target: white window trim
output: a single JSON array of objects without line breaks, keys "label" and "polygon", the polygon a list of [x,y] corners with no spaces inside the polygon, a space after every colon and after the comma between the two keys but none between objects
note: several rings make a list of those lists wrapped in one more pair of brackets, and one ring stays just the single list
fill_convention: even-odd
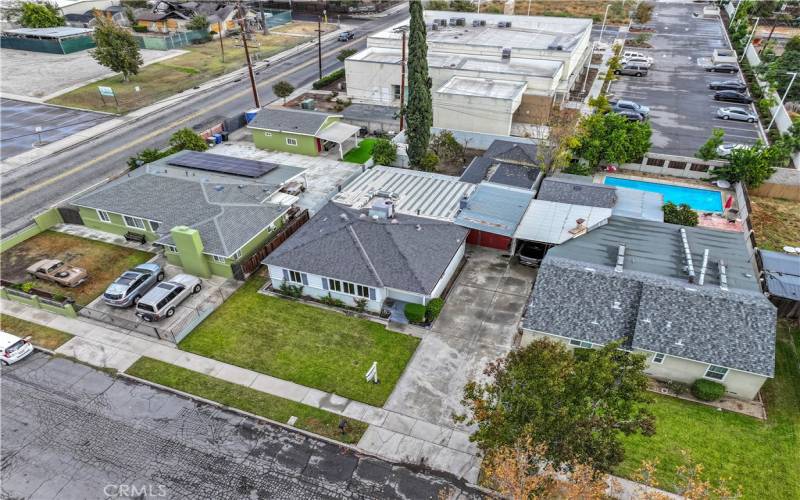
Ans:
[{"label": "white window trim", "polygon": [[111,221],[109,212],[104,210],[96,209],[96,212],[98,217],[100,221],[106,223],[110,223]]},{"label": "white window trim", "polygon": [[294,138],[288,137],[286,139],[286,144],[290,146],[298,146],[298,140]]},{"label": "white window trim", "polygon": [[149,226],[151,231],[155,233],[157,230],[157,228],[154,228],[153,225],[154,223],[158,225],[159,226],[161,226],[161,222],[157,221],[147,220]]},{"label": "white window trim", "polygon": [[593,348],[594,344],[590,342],[586,341],[582,341],[577,339],[569,339],[569,345],[573,347],[588,348]]},{"label": "white window trim", "polygon": [[237,260],[241,258],[242,254],[241,250],[237,250],[233,255],[232,258],[233,260]]},{"label": "white window trim", "polygon": [[[652,363],[659,364],[663,364],[666,355],[663,353],[654,353],[653,357],[652,358]],[[660,360],[657,359],[660,357]]]},{"label": "white window trim", "polygon": [[177,247],[173,245],[164,244],[166,245],[163,245],[164,249],[172,253],[177,253]]},{"label": "white window trim", "polygon": [[[730,372],[729,368],[717,365],[713,365],[709,364],[705,372],[703,377],[710,380],[718,382],[723,382],[727,377]],[[708,376],[709,371],[713,367],[725,369],[725,373],[723,374],[722,378],[717,378]]]},{"label": "white window trim", "polygon": [[[291,270],[287,270],[288,272],[289,282],[298,284],[302,285],[303,284],[302,279],[302,273],[298,271]],[[298,279],[296,281],[294,278],[292,274],[292,273],[296,273]]]},{"label": "white window trim", "polygon": [[[145,220],[139,217],[136,217],[127,215],[123,215],[123,221],[126,227],[133,228],[131,229],[147,230],[145,224]],[[132,225],[128,224],[128,217],[132,220],[137,220],[141,222],[141,227],[134,225]]]},{"label": "white window trim", "polygon": [[272,132],[266,131],[264,131],[264,136],[267,137],[272,137]]},{"label": "white window trim", "polygon": [[226,258],[215,254],[207,254],[211,256],[213,261],[216,262],[220,263],[224,263],[226,262]]}]

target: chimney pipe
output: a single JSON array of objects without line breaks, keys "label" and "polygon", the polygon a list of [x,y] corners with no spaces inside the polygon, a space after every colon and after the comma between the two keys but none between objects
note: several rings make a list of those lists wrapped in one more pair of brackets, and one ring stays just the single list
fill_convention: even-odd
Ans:
[{"label": "chimney pipe", "polygon": [[707,265],[709,252],[709,248],[704,250],[702,265],[701,266],[700,275],[698,283],[701,287],[704,283],[704,279],[706,272]]},{"label": "chimney pipe", "polygon": [[726,270],[726,266],[723,260],[719,260],[720,283],[720,289],[724,291],[728,291],[727,277]]},{"label": "chimney pipe", "polygon": [[695,282],[695,275],[692,258],[688,242],[687,234],[684,228],[680,228],[680,232],[683,246],[684,250],[684,254],[686,262],[687,270],[689,276],[688,280],[690,284]]},{"label": "chimney pipe", "polygon": [[623,270],[625,251],[626,248],[625,245],[619,245],[617,259],[615,268],[615,272],[622,272]]}]

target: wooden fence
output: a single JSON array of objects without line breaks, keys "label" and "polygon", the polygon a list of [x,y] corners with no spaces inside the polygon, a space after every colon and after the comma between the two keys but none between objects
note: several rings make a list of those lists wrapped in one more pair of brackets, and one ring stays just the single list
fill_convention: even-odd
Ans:
[{"label": "wooden fence", "polygon": [[233,272],[236,279],[242,280],[258,268],[262,260],[271,253],[285,241],[310,219],[308,210],[303,210],[296,214],[260,249],[253,254],[246,260],[232,266]]}]

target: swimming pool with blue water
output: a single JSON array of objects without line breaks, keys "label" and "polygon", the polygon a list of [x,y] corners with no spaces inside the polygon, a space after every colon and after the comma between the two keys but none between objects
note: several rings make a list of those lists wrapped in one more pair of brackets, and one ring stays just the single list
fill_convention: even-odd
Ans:
[{"label": "swimming pool with blue water", "polygon": [[683,203],[688,204],[693,210],[704,212],[722,212],[723,208],[721,195],[718,191],[659,183],[649,182],[617,177],[606,176],[604,180],[604,184],[626,188],[658,193],[662,194],[665,202],[672,202],[678,205]]}]

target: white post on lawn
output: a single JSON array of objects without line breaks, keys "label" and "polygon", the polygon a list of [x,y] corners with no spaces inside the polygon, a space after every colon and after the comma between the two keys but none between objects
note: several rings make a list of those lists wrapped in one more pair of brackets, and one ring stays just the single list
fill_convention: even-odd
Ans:
[{"label": "white post on lawn", "polygon": [[611,6],[611,4],[608,4],[605,10],[605,12],[602,25],[601,32],[599,39],[599,43],[602,43],[603,33],[604,35],[604,29],[606,24],[607,16],[609,9]]},{"label": "white post on lawn", "polygon": [[740,59],[739,58],[739,63],[741,63],[745,57],[747,52],[747,49],[751,42],[758,25],[760,18],[761,17],[757,17],[752,31],[751,32],[743,49],[743,53]]},{"label": "white post on lawn", "polygon": [[377,369],[377,362],[373,362],[372,366],[371,367],[368,371],[365,376],[367,382],[379,383]]},{"label": "white post on lawn", "polygon": [[792,77],[787,87],[785,92],[778,105],[779,107],[777,112],[773,116],[766,130],[769,131],[775,120],[780,109],[783,105],[788,94],[797,76],[798,72],[787,72],[787,74],[791,74]]}]

